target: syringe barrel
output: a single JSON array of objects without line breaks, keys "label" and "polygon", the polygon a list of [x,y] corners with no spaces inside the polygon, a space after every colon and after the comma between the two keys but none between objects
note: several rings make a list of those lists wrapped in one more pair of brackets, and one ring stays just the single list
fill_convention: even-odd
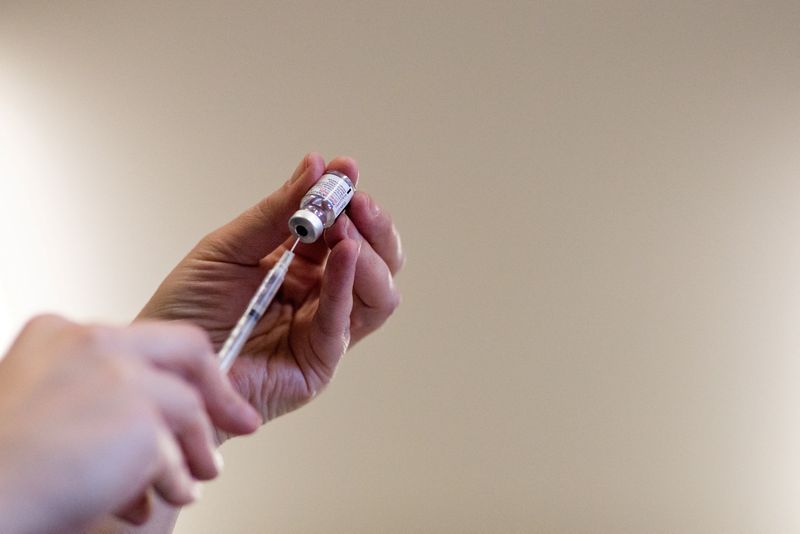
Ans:
[{"label": "syringe barrel", "polygon": [[258,321],[258,319],[248,311],[245,315],[242,316],[222,347],[219,353],[219,365],[222,372],[226,374],[241,351],[245,343],[249,338]]},{"label": "syringe barrel", "polygon": [[287,250],[269,272],[254,296],[248,309],[256,309],[260,317],[264,313],[276,294],[282,284],[288,270],[288,267],[294,255],[295,254]]},{"label": "syringe barrel", "polygon": [[287,250],[268,273],[256,292],[245,311],[230,334],[219,353],[220,367],[223,373],[227,373],[257,324],[269,306],[283,282],[287,273],[289,265],[294,256],[293,251]]}]

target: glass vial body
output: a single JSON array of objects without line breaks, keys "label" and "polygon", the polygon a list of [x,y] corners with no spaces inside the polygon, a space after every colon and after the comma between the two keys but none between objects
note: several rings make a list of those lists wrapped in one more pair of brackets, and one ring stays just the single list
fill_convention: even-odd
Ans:
[{"label": "glass vial body", "polygon": [[295,236],[305,243],[311,243],[315,241],[321,236],[324,229],[330,227],[345,208],[355,193],[355,188],[349,177],[337,171],[327,171],[320,179],[304,196],[301,200],[300,207],[289,220],[289,228]]}]

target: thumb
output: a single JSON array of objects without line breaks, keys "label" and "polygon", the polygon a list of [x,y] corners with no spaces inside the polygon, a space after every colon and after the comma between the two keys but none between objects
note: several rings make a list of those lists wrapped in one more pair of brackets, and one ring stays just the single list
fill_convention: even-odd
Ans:
[{"label": "thumb", "polygon": [[326,164],[320,154],[310,153],[303,158],[293,174],[286,183],[270,195],[263,199],[230,222],[205,237],[197,247],[196,251],[207,257],[220,261],[250,265],[256,265],[265,256],[288,238],[290,232],[287,223],[293,212],[298,209],[301,198],[305,193],[323,174]]}]

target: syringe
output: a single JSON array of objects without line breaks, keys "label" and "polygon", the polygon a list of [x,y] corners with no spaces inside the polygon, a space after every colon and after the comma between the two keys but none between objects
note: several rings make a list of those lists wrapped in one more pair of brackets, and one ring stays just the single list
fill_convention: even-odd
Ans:
[{"label": "syringe", "polygon": [[219,352],[219,365],[222,372],[227,374],[255,327],[266,311],[284,280],[291,262],[294,256],[294,250],[298,243],[299,238],[290,249],[285,251],[277,263],[267,274],[244,312],[222,347]]}]

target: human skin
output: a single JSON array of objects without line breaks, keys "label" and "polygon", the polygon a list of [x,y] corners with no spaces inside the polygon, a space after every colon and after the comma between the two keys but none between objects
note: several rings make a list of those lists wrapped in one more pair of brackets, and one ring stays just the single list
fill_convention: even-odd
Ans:
[{"label": "human skin", "polygon": [[155,491],[162,500],[179,507],[197,499],[198,480],[208,480],[220,474],[215,454],[213,424],[234,433],[252,433],[261,423],[259,415],[234,391],[216,367],[210,340],[201,329],[185,324],[142,323],[125,328],[79,325],[57,316],[40,316],[27,323],[0,365],[0,532],[11,533],[73,531],[110,512],[135,523],[147,518],[150,492]]},{"label": "human skin", "polygon": [[[283,286],[228,374],[234,387],[261,414],[265,422],[296,409],[311,400],[329,384],[340,360],[348,347],[379,328],[399,305],[400,295],[393,279],[405,261],[399,235],[388,213],[365,192],[357,191],[347,210],[317,243],[299,245]],[[307,154],[283,186],[224,226],[204,237],[167,277],[140,314],[139,318],[189,321],[205,330],[218,350],[233,327],[268,270],[294,241],[286,224],[305,193],[328,170],[337,170],[358,181],[358,164],[350,157],[339,157],[326,164],[320,154]],[[168,532],[174,523],[175,509],[160,507],[152,521],[136,532]],[[126,526],[106,521],[93,532],[124,532]],[[230,436],[223,428],[217,435],[220,443]]]}]

